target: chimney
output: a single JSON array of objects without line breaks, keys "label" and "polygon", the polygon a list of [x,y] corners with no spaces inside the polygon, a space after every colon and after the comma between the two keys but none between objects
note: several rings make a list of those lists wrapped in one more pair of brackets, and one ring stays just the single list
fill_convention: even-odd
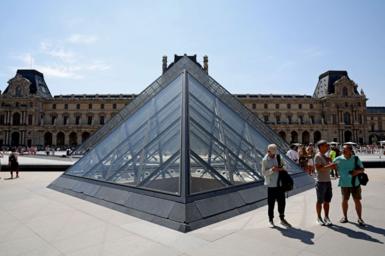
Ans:
[{"label": "chimney", "polygon": [[208,74],[208,57],[206,54],[203,58],[203,67],[204,71]]},{"label": "chimney", "polygon": [[163,56],[162,61],[162,74],[164,74],[167,70],[167,56]]}]

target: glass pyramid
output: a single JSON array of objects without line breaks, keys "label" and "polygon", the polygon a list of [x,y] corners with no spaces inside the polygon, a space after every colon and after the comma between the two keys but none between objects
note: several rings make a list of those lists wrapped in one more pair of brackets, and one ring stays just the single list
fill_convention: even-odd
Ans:
[{"label": "glass pyramid", "polygon": [[[108,202],[114,204],[114,208],[182,231],[186,231],[220,219],[218,215],[228,216],[228,211],[244,207],[248,209],[262,200],[266,200],[266,190],[257,190],[263,183],[263,177],[261,173],[261,162],[268,144],[275,143],[280,146],[283,160],[293,176],[303,176],[303,171],[284,154],[287,146],[280,137],[260,122],[239,102],[188,58],[183,58],[158,80],[155,88],[151,86],[144,91],[146,97],[140,95],[129,106],[130,111],[123,109],[119,121],[113,120],[114,126],[108,124],[91,137],[93,147],[49,187],[84,198],[84,195],[101,204]],[[309,185],[313,182],[305,177],[302,183]]]}]

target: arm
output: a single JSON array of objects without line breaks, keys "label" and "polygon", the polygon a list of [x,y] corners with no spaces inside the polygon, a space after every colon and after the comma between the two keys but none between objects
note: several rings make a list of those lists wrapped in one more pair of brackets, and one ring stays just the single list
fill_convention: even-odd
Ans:
[{"label": "arm", "polygon": [[334,163],[329,163],[325,165],[321,164],[321,161],[319,157],[317,156],[316,155],[315,161],[315,165],[317,170],[323,172],[329,171],[336,168],[336,164]]},{"label": "arm", "polygon": [[358,156],[354,156],[357,157],[357,167],[360,167],[355,169],[352,172],[352,176],[357,176],[359,174],[364,172],[364,168],[362,163],[360,159],[359,160]]}]

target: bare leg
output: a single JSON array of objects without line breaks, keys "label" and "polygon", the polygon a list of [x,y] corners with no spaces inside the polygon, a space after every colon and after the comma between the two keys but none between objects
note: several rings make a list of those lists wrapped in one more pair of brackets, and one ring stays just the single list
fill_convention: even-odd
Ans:
[{"label": "bare leg", "polygon": [[348,200],[343,200],[342,203],[342,209],[344,217],[347,218],[348,204]]},{"label": "bare leg", "polygon": [[316,205],[316,210],[318,219],[319,218],[321,218],[321,216],[322,204],[317,202]]},{"label": "bare leg", "polygon": [[361,200],[357,199],[354,199],[355,206],[357,214],[359,219],[362,219],[362,207]]},{"label": "bare leg", "polygon": [[329,212],[330,204],[328,202],[324,202],[323,206],[325,217],[329,218]]}]

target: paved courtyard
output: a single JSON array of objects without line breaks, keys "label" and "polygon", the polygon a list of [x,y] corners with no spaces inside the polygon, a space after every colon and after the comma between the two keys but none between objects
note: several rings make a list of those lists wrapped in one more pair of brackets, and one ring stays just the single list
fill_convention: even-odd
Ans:
[{"label": "paved courtyard", "polygon": [[[287,202],[287,219],[293,224],[294,228],[288,229],[279,226],[270,229],[267,224],[266,206],[236,217],[185,234],[156,225],[46,188],[48,184],[61,174],[57,172],[23,172],[20,179],[6,180],[8,173],[0,173],[0,255],[52,256],[57,255],[85,256],[90,255],[178,255],[182,256],[205,255],[221,256],[228,255],[344,255],[385,255],[385,199],[385,169],[368,169],[370,182],[363,190],[364,219],[369,225],[365,228],[360,228],[354,223],[341,224],[336,221],[340,218],[340,206],[341,197],[334,180],[334,196],[331,208],[331,218],[336,224],[331,227],[320,227],[315,224],[315,192],[312,190],[290,197]],[[350,221],[357,221],[351,204],[349,215]]]}]

